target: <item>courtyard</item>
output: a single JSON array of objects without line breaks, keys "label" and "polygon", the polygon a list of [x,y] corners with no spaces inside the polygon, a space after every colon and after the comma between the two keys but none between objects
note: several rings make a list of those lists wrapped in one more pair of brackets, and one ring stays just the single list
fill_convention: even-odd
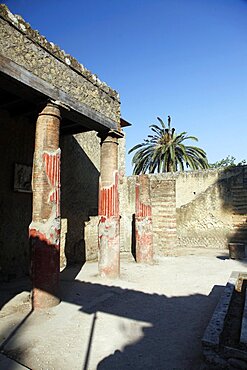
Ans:
[{"label": "courtyard", "polygon": [[76,266],[65,269],[61,272],[61,304],[49,309],[31,311],[29,281],[25,279],[3,284],[1,288],[1,315],[0,326],[2,354],[0,358],[0,366],[1,370],[42,369],[81,370],[108,369],[162,369],[193,370],[200,369],[202,362],[201,338],[216,306],[232,271],[246,271],[246,262],[229,259],[227,250],[178,249],[175,257],[159,257],[153,265],[137,264],[129,254],[121,255],[121,273],[119,279],[112,280],[99,277],[97,262],[87,262],[82,266]]}]

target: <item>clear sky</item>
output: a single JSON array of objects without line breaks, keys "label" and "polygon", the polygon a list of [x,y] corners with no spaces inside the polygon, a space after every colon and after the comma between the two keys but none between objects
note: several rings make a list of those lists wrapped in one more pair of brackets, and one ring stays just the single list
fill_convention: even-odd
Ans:
[{"label": "clear sky", "polygon": [[[50,41],[56,44],[76,58],[103,81],[119,92],[121,100],[121,116],[132,123],[132,127],[126,128],[128,149],[141,142],[149,133],[149,125],[158,122],[156,116],[166,119],[169,114],[172,118],[172,123],[177,132],[186,131],[191,135],[197,136],[199,141],[198,145],[205,150],[211,163],[230,155],[236,157],[238,161],[246,159],[247,133],[247,0],[241,0],[66,0],[10,0],[5,2],[13,13],[19,14]],[[127,174],[131,173],[131,157],[127,154]]]}]

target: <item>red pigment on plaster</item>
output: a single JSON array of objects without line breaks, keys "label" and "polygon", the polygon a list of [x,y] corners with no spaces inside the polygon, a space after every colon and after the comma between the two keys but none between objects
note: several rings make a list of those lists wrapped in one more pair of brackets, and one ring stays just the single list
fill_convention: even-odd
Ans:
[{"label": "red pigment on plaster", "polygon": [[[136,241],[136,258],[137,262],[151,263],[153,259],[153,242],[152,233],[150,228],[152,228],[151,206],[145,204],[140,201],[140,184],[136,184],[135,190],[136,194],[136,225],[135,229]],[[141,185],[145,187],[145,183]]]},{"label": "red pigment on plaster", "polygon": [[116,172],[113,185],[110,187],[101,188],[99,194],[99,215],[103,215],[107,217],[116,216],[120,215],[119,214],[118,193],[118,173]]},{"label": "red pigment on plaster", "polygon": [[[55,247],[57,249],[59,249],[59,244],[54,244],[51,240],[53,239],[54,235],[52,234],[50,234],[50,238],[45,235],[45,234],[40,232],[40,231],[33,228],[31,229],[29,229],[29,238],[33,238],[31,239],[37,238],[41,241],[46,243],[47,245],[51,245]],[[55,231],[57,238],[60,234],[60,230],[55,228]]]},{"label": "red pigment on plaster", "polygon": [[[142,233],[138,233],[138,226],[136,229],[136,258],[137,262],[146,263],[152,263],[153,259],[153,250],[152,245],[153,247],[153,241],[152,234],[150,230],[146,230],[144,229]],[[136,223],[140,222],[141,224],[142,220],[138,222],[136,219]],[[149,220],[150,224],[151,226],[151,220]]]},{"label": "red pigment on plaster", "polygon": [[144,217],[151,216],[151,207],[150,205],[146,205],[141,202],[140,201],[140,185],[138,184],[137,183],[135,188],[136,194],[136,217]]},{"label": "red pigment on plaster", "polygon": [[57,204],[56,205],[56,216],[60,216],[60,152],[54,154],[44,153],[43,155],[43,159],[45,166],[45,171],[47,175],[50,184],[52,188],[52,192],[50,194],[50,199],[49,197],[50,202]]}]

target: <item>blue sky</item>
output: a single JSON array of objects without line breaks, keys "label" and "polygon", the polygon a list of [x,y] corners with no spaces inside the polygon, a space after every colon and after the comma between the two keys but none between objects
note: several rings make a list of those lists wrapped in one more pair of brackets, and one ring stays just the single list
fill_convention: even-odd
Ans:
[{"label": "blue sky", "polygon": [[[202,147],[207,153],[209,162],[214,162],[232,154],[239,161],[246,158],[247,134],[247,0],[92,0],[88,1],[76,0],[70,2],[63,0],[10,0],[5,2],[13,13],[19,14],[50,41],[54,42],[77,59],[100,78],[120,93],[122,117],[132,123],[132,127],[126,129],[127,137],[127,150],[142,141],[149,133],[149,125],[158,122],[156,116],[166,119],[169,114],[172,118],[172,123],[177,132],[186,131],[191,135],[197,136],[199,140],[198,146]],[[127,174],[131,173],[131,157],[127,155]]]}]

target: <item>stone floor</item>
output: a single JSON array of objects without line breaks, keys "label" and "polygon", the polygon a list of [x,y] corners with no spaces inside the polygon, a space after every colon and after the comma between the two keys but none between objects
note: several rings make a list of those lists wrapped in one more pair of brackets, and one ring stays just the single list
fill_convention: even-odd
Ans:
[{"label": "stone floor", "polygon": [[56,307],[46,310],[32,312],[30,308],[28,281],[24,279],[10,283],[3,283],[0,288],[0,339],[1,345],[0,370],[19,370],[27,368],[38,370],[80,370],[117,370],[135,369],[193,370],[199,369],[202,363],[201,338],[232,270],[247,271],[247,261],[229,260],[226,251],[208,250],[180,250],[177,257],[160,257],[153,265],[137,265],[130,256],[123,256],[121,263],[121,278],[116,280],[104,280],[97,276],[97,263],[86,263],[82,268],[76,267],[64,270],[61,274],[61,303]]}]

